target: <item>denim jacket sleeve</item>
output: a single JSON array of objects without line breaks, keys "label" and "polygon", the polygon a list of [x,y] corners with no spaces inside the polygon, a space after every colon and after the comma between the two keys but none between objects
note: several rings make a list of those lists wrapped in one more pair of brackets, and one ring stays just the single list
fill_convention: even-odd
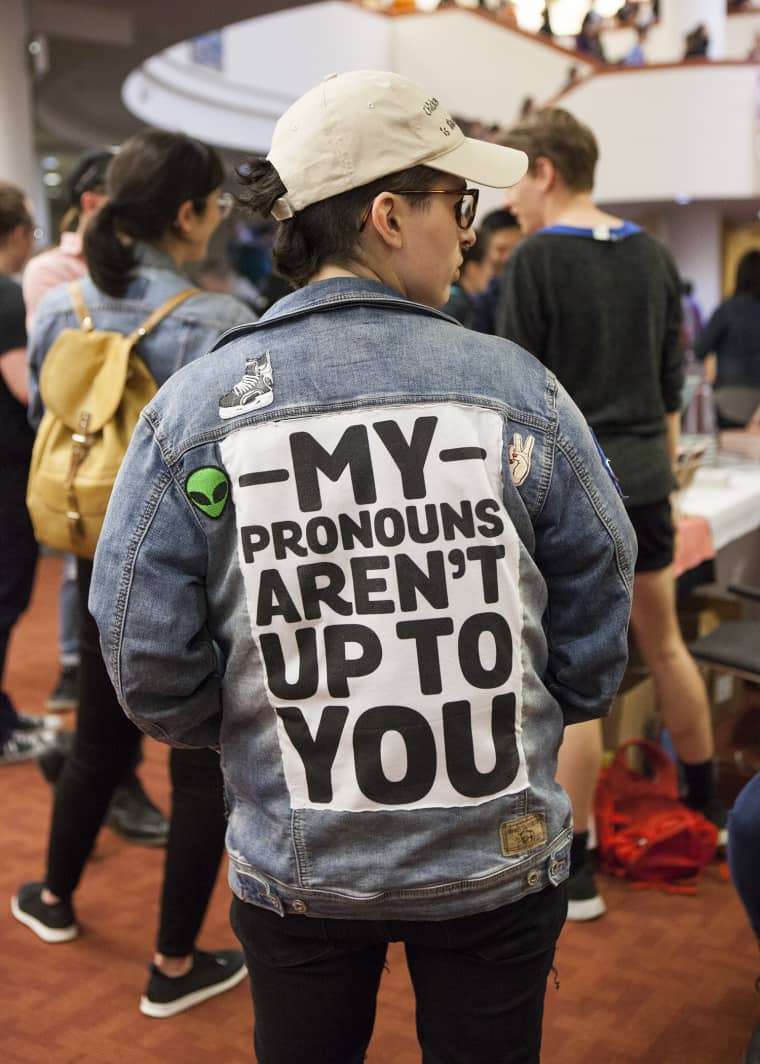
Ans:
[{"label": "denim jacket sleeve", "polygon": [[207,629],[207,611],[204,587],[208,560],[207,540],[181,489],[167,465],[149,422],[143,415],[139,421],[118,476],[96,552],[89,607],[99,627],[104,660],[123,710],[141,730],[158,740],[182,747],[218,747],[221,716],[221,655]]},{"label": "denim jacket sleeve", "polygon": [[637,543],[615,481],[592,434],[579,411],[561,385],[557,397],[558,429],[550,487],[535,527],[536,541],[535,560],[547,583],[548,601],[545,622],[548,644],[547,687],[560,704],[566,725],[606,715],[618,688],[628,657],[627,630],[630,612]]}]

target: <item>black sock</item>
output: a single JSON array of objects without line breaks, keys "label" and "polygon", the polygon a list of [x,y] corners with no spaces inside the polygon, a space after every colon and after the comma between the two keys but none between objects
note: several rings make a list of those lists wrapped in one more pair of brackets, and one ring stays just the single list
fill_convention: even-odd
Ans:
[{"label": "black sock", "polygon": [[684,774],[686,785],[686,801],[689,806],[697,809],[704,808],[714,795],[715,787],[715,775],[713,758],[701,763],[690,763],[680,762]]},{"label": "black sock", "polygon": [[570,870],[571,874],[581,868],[585,862],[587,857],[588,831],[574,833],[572,839],[570,861]]}]

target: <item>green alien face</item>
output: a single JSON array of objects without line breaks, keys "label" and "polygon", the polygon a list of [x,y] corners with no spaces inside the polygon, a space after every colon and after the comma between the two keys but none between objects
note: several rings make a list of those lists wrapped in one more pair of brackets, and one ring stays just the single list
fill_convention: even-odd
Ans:
[{"label": "green alien face", "polygon": [[229,480],[225,472],[215,467],[205,467],[192,472],[186,483],[186,493],[195,506],[208,516],[215,519],[221,516],[229,498]]}]

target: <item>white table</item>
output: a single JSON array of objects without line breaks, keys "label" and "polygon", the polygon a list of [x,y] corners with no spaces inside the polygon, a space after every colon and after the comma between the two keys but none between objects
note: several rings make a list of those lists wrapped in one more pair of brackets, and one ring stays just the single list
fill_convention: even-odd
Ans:
[{"label": "white table", "polygon": [[760,584],[760,463],[713,450],[705,458],[689,487],[681,493],[679,501],[682,512],[704,516],[709,523],[716,552],[716,574],[718,583],[724,586],[731,582],[742,581]]}]

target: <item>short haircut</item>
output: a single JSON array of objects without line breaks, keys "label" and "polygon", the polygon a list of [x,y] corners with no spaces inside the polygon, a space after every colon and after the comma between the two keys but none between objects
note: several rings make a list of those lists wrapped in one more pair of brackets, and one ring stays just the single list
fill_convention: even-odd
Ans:
[{"label": "short haircut", "polygon": [[19,225],[31,230],[34,223],[28,208],[26,196],[22,190],[13,184],[0,181],[0,241],[5,240]]},{"label": "short haircut", "polygon": [[483,217],[478,233],[482,237],[487,237],[496,230],[512,228],[519,228],[519,224],[512,211],[507,208],[500,208],[491,211]]},{"label": "short haircut", "polygon": [[541,157],[550,160],[568,188],[574,192],[588,192],[593,189],[595,168],[598,160],[598,147],[596,139],[592,131],[567,111],[559,108],[548,108],[538,112],[527,120],[512,128],[505,137],[505,142],[508,146],[523,150],[529,157],[531,173],[535,171],[536,160]]}]

